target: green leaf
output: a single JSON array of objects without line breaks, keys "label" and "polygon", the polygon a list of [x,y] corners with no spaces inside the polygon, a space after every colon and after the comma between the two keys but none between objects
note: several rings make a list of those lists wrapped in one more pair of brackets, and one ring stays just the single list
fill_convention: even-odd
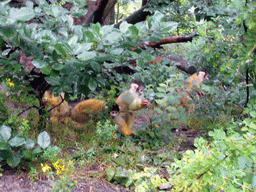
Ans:
[{"label": "green leaf", "polygon": [[150,42],[159,42],[160,40],[160,38],[159,37],[151,36],[149,39]]},{"label": "green leaf", "polygon": [[42,152],[42,150],[40,146],[36,147],[33,151],[34,154],[37,154]]},{"label": "green leaf", "polygon": [[58,61],[59,55],[56,51],[57,50],[53,50],[52,54],[52,58],[56,61],[57,59]]},{"label": "green leaf", "polygon": [[37,142],[41,148],[42,147],[44,149],[48,147],[50,144],[50,138],[49,134],[45,131],[44,131],[38,135]]},{"label": "green leaf", "polygon": [[127,29],[128,31],[129,26],[131,26],[131,24],[128,24],[127,21],[123,21],[120,25],[119,29],[122,33],[126,33]]},{"label": "green leaf", "polygon": [[13,8],[11,8],[10,13],[10,19],[16,20],[27,21],[32,19],[35,15],[34,10],[30,8],[26,7],[23,7],[19,9]]},{"label": "green leaf", "polygon": [[256,111],[251,111],[250,114],[254,119],[256,116]]},{"label": "green leaf", "polygon": [[175,28],[177,28],[179,24],[176,22],[169,21],[171,22],[166,22],[162,24],[164,25],[163,28],[161,30],[166,32],[169,33],[175,30],[177,29]]},{"label": "green leaf", "polygon": [[19,155],[13,155],[9,158],[7,160],[7,164],[13,168],[18,166],[20,162],[21,158],[22,157],[18,154]]},{"label": "green leaf", "polygon": [[94,34],[90,31],[84,31],[83,34],[87,37],[88,37],[91,42],[93,42],[95,38]]},{"label": "green leaf", "polygon": [[51,6],[53,14],[53,16],[58,17],[59,17],[67,12],[67,10],[62,8],[61,6]]},{"label": "green leaf", "polygon": [[238,161],[239,169],[243,170],[245,168],[246,162],[246,158],[241,156],[239,158],[238,156]]},{"label": "green leaf", "polygon": [[36,68],[40,69],[47,66],[49,65],[44,61],[39,59],[34,59],[32,62],[32,63]]},{"label": "green leaf", "polygon": [[[129,176],[126,170],[121,169],[117,169],[116,172],[115,177],[114,177],[117,182],[123,185],[126,185],[127,181],[127,180]],[[124,159],[119,158],[117,159],[113,159],[113,161],[117,162],[117,164],[125,166],[125,162]]]},{"label": "green leaf", "polygon": [[6,143],[0,142],[0,150],[10,150],[10,146]]},{"label": "green leaf", "polygon": [[0,34],[2,33],[6,38],[10,38],[15,36],[17,33],[15,25],[11,25],[5,26],[1,25],[0,30]]},{"label": "green leaf", "polygon": [[4,47],[5,45],[4,41],[2,36],[0,36],[0,47]]},{"label": "green leaf", "polygon": [[44,66],[46,67],[41,68],[41,72],[46,75],[49,75],[50,74],[52,70],[49,66]]},{"label": "green leaf", "polygon": [[116,170],[113,168],[109,167],[106,169],[107,179],[109,182],[114,178]]},{"label": "green leaf", "polygon": [[156,11],[152,17],[154,21],[158,22],[159,24],[164,18],[164,14],[160,13],[162,12]]},{"label": "green leaf", "polygon": [[70,12],[72,13],[70,14],[74,17],[78,18],[83,16],[87,14],[88,10],[89,9],[79,9],[75,11]]},{"label": "green leaf", "polygon": [[59,81],[59,78],[49,77],[45,77],[45,79],[47,82],[48,83],[53,86],[60,86],[61,85]]},{"label": "green leaf", "polygon": [[71,45],[72,45],[76,44],[78,40],[78,36],[76,35],[72,36],[68,41],[68,44]]},{"label": "green leaf", "polygon": [[3,125],[0,127],[0,133],[2,136],[5,142],[7,142],[11,136],[11,128],[7,126]]},{"label": "green leaf", "polygon": [[65,58],[67,56],[66,51],[64,47],[65,46],[61,44],[57,44],[54,46],[57,52],[58,53],[64,56]]},{"label": "green leaf", "polygon": [[75,55],[83,53],[83,51],[86,51],[91,50],[93,43],[84,43],[82,44],[78,44],[74,45],[74,47],[73,51]]},{"label": "green leaf", "polygon": [[10,149],[6,150],[0,150],[0,158],[6,159],[10,158],[13,154],[12,154]]},{"label": "green leaf", "polygon": [[98,62],[93,61],[89,63],[91,64],[90,65],[93,70],[98,73],[100,73],[102,71],[102,67],[101,66]]},{"label": "green leaf", "polygon": [[28,139],[26,142],[25,147],[27,149],[32,149],[34,147],[35,143],[32,139]]},{"label": "green leaf", "polygon": [[13,147],[18,147],[23,145],[26,144],[24,137],[16,136],[15,137],[10,140],[9,139],[9,144]]},{"label": "green leaf", "polygon": [[111,33],[107,35],[104,39],[105,40],[111,43],[117,43],[121,38],[121,33],[116,31],[112,31]]},{"label": "green leaf", "polygon": [[97,81],[93,80],[95,79],[90,79],[88,85],[89,89],[92,91],[94,91],[97,87]]},{"label": "green leaf", "polygon": [[4,143],[5,141],[2,135],[0,133],[0,144],[1,142]]},{"label": "green leaf", "polygon": [[84,51],[84,52],[76,56],[80,59],[80,60],[85,61],[93,59],[96,57],[96,52],[94,51]]},{"label": "green leaf", "polygon": [[64,65],[60,63],[56,63],[58,64],[54,64],[52,68],[55,70],[59,71],[63,69],[64,67]]},{"label": "green leaf", "polygon": [[252,186],[255,190],[256,184],[256,176],[255,173],[252,179]]},{"label": "green leaf", "polygon": [[137,28],[138,27],[133,26],[130,26],[129,29],[130,30],[132,34],[132,38],[136,39],[137,37],[138,39],[139,31]]},{"label": "green leaf", "polygon": [[114,48],[116,49],[112,49],[110,52],[111,54],[116,55],[121,55],[124,50],[123,48]]}]

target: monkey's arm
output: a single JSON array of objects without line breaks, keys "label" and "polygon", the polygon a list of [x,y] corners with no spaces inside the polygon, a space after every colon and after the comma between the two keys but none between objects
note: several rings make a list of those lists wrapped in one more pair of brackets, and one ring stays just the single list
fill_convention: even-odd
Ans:
[{"label": "monkey's arm", "polygon": [[131,111],[137,111],[147,107],[151,104],[148,100],[144,100],[140,102],[135,102],[130,105],[129,108]]},{"label": "monkey's arm", "polygon": [[140,101],[142,100],[139,98],[135,98],[133,94],[132,94],[128,91],[126,91],[123,93],[117,98],[116,103],[119,107],[121,112],[137,111],[144,108],[148,107],[150,104],[151,103],[147,100]]}]

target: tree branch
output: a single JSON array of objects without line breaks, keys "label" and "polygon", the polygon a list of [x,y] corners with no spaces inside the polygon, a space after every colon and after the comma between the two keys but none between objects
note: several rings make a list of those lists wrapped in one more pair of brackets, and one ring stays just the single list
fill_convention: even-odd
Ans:
[{"label": "tree branch", "polygon": [[[138,47],[142,49],[146,49],[147,47],[158,48],[162,48],[161,45],[165,44],[178,43],[192,41],[194,37],[199,36],[196,34],[192,35],[188,35],[176,36],[165,37],[167,38],[162,39],[158,42],[144,42],[140,43]],[[132,50],[136,50],[138,48],[132,48]]]},{"label": "tree branch", "polygon": [[135,24],[141,21],[144,21],[148,15],[152,15],[153,14],[148,11],[143,11],[147,8],[149,8],[150,4],[148,3],[142,7],[138,10],[133,13],[132,14],[121,21],[114,25],[115,28],[119,28],[120,24],[124,21],[127,21],[128,23]]},{"label": "tree branch", "polygon": [[98,23],[103,24],[103,14],[106,7],[108,3],[108,0],[97,0],[97,5],[96,9],[94,13],[94,18],[93,23],[95,23],[100,22]]}]

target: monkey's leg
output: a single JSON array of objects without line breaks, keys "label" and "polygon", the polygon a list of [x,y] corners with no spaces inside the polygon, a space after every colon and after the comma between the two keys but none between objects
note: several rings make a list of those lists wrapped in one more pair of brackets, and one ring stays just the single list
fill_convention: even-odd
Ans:
[{"label": "monkey's leg", "polygon": [[135,134],[132,130],[132,128],[134,124],[134,120],[135,116],[134,112],[130,112],[129,115],[128,121],[127,122],[129,135],[134,134],[135,136]]},{"label": "monkey's leg", "polygon": [[115,121],[117,124],[118,125],[120,126],[121,132],[122,134],[126,136],[130,134],[129,131],[128,125],[127,124],[127,120],[129,117],[128,118],[129,114],[127,113],[120,113],[116,116]]}]

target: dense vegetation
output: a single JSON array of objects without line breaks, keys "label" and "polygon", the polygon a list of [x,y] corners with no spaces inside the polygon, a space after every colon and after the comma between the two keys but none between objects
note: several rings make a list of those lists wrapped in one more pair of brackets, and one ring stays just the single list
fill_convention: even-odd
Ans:
[{"label": "dense vegetation", "polygon": [[[118,29],[112,25],[102,25],[92,22],[89,27],[74,25],[73,18],[78,18],[85,14],[87,9],[78,9],[86,6],[83,0],[68,0],[59,2],[55,1],[35,0],[36,6],[31,0],[19,8],[10,7],[10,1],[0,2],[0,81],[3,89],[0,93],[0,166],[5,164],[28,171],[32,181],[39,175],[47,176],[57,183],[55,191],[72,189],[81,178],[79,174],[87,167],[97,164],[104,166],[106,171],[99,171],[91,177],[102,177],[111,182],[122,185],[136,191],[155,191],[164,186],[173,191],[252,191],[256,190],[255,164],[256,160],[256,110],[255,106],[256,96],[256,69],[255,65],[256,49],[256,3],[252,0],[233,0],[205,1],[198,0],[160,1],[150,1],[150,5],[147,9],[152,15],[147,17],[146,21],[130,24],[124,21]],[[88,98],[99,98],[113,103],[118,94],[128,88],[128,82],[132,79],[141,79],[147,86],[144,97],[153,103],[151,108],[138,112],[136,116],[143,116],[146,123],[135,125],[136,136],[122,137],[116,130],[116,126],[103,115],[97,124],[92,121],[85,125],[79,126],[71,122],[64,124],[46,122],[48,112],[42,105],[42,93],[41,84],[34,85],[38,79],[51,86],[51,90],[58,95],[64,91],[66,101]],[[198,69],[202,67],[207,68],[211,74],[210,79],[202,87],[200,100],[194,99],[197,111],[191,114],[177,104],[180,96],[177,92],[189,76],[177,68],[178,63],[165,59],[153,64],[148,63],[163,55],[182,58],[188,61],[188,65],[194,65]],[[168,36],[199,34],[190,43],[164,45],[160,50],[148,46],[144,49],[138,47],[142,42],[158,42]],[[172,131],[181,128],[199,131],[201,136],[196,138],[194,142],[195,150],[179,150],[186,145],[186,140],[181,136],[173,135]],[[19,59],[24,52],[23,58],[30,57],[33,65],[31,69]],[[133,72],[128,74],[117,70],[121,67],[127,67]],[[23,109],[30,109],[26,118],[20,118]],[[71,10],[65,9],[63,4],[73,2]],[[11,103],[18,105],[18,110],[7,107]],[[136,66],[129,63],[131,59],[136,61]]]}]

